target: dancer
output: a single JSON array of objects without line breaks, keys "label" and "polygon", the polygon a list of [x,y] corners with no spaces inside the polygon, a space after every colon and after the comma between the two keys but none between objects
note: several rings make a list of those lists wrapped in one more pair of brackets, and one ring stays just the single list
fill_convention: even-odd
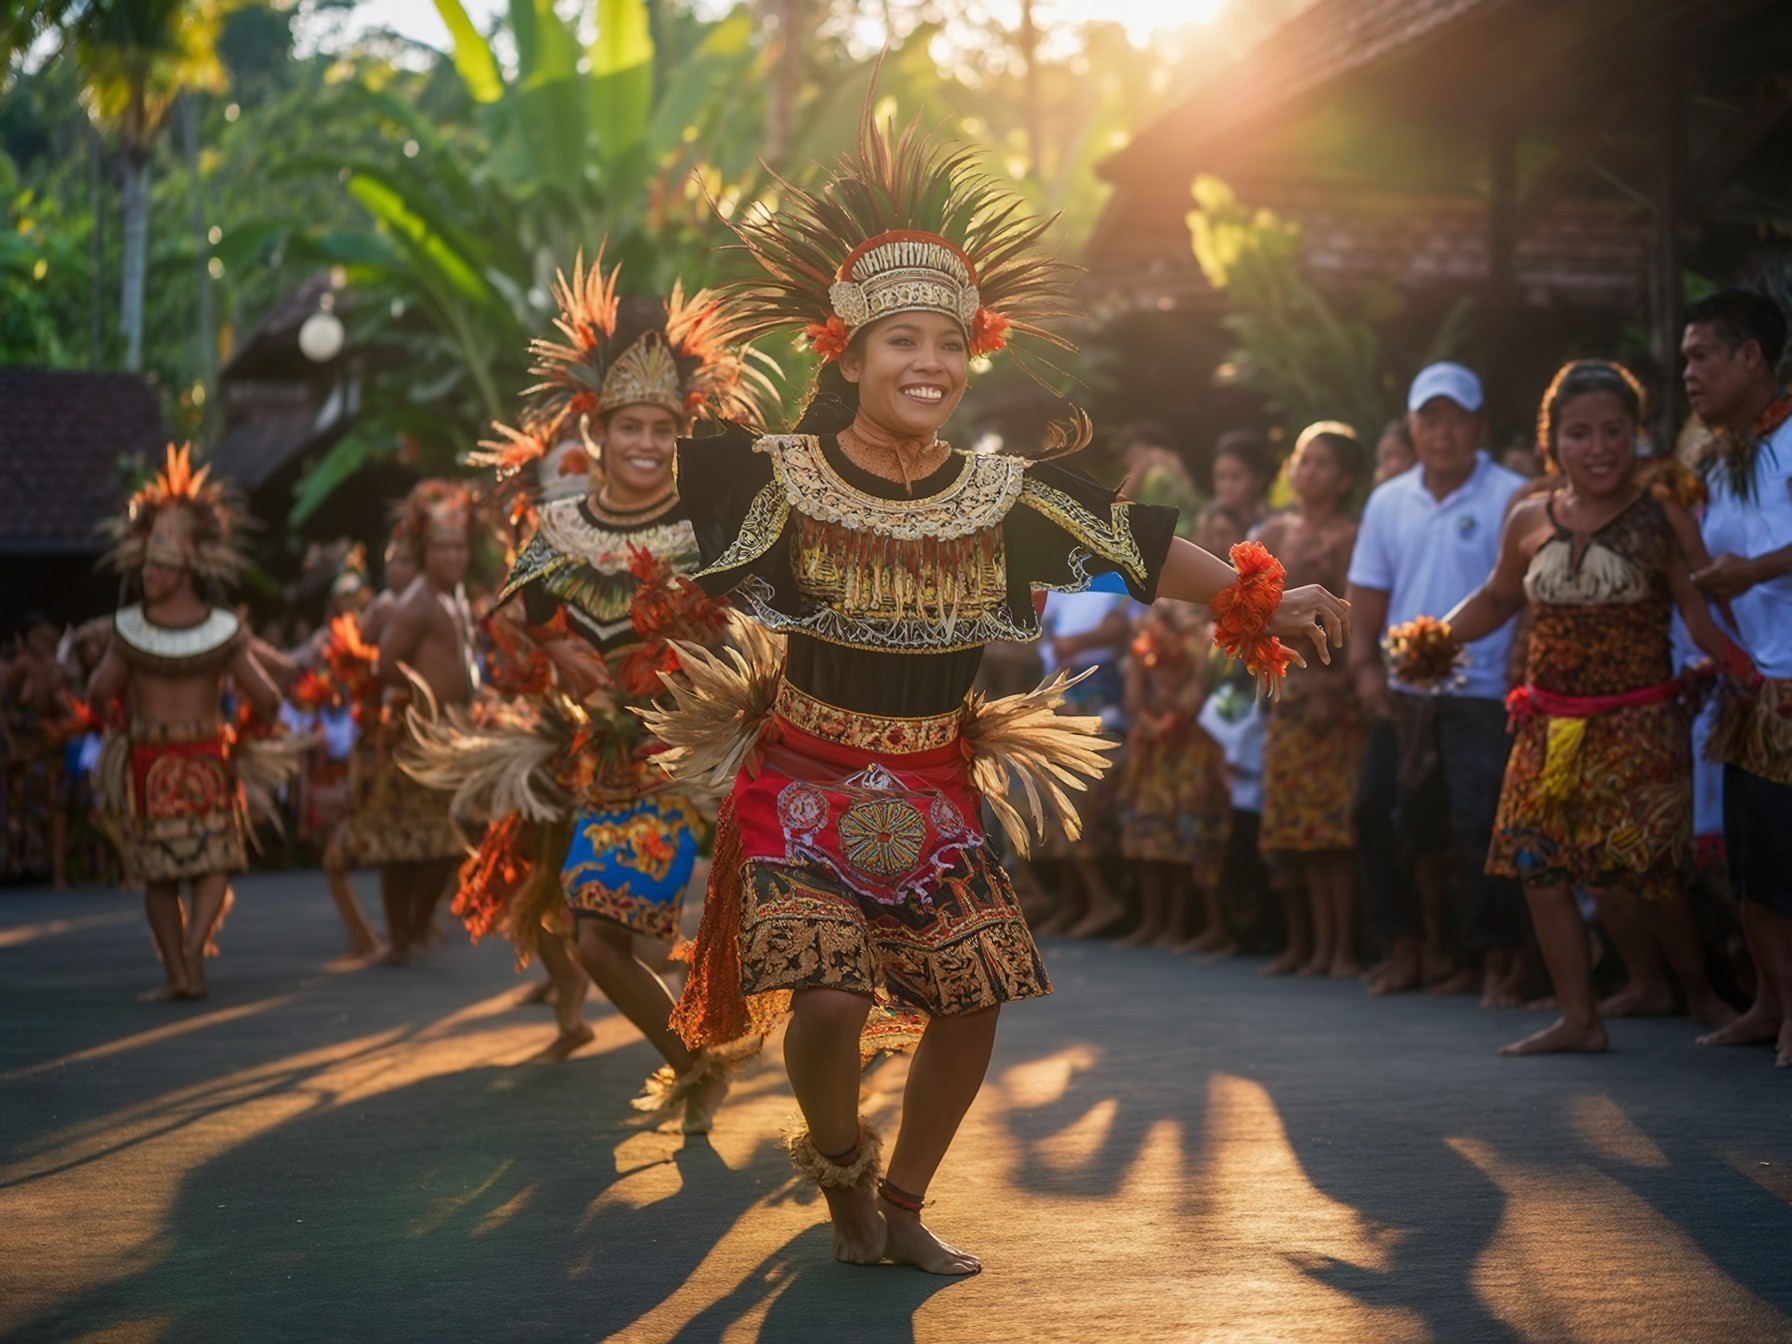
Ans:
[{"label": "dancer", "polygon": [[319,657],[332,683],[350,709],[356,737],[347,763],[347,815],[334,827],[322,861],[332,900],[347,932],[348,945],[336,964],[347,967],[381,955],[380,943],[356,898],[351,875],[352,866],[367,861],[363,852],[365,832],[350,832],[356,812],[372,794],[381,768],[391,769],[387,757],[390,741],[380,730],[382,688],[374,673],[378,642],[397,604],[422,573],[419,540],[409,532],[411,520],[402,512],[393,526],[383,555],[383,589],[358,613],[336,614],[323,634]]},{"label": "dancer", "polygon": [[[534,461],[572,426],[587,426],[585,492],[541,506],[533,536],[518,556],[499,602],[520,595],[526,630],[494,626],[500,652],[545,653],[544,659],[497,659],[502,665],[533,660],[537,681],[516,677],[506,689],[539,700],[539,709],[488,717],[481,736],[427,724],[407,759],[422,778],[463,788],[475,740],[497,745],[506,727],[527,725],[539,737],[571,719],[555,707],[570,699],[582,712],[583,730],[556,765],[533,767],[544,786],[573,800],[545,825],[516,812],[495,816],[485,846],[465,869],[456,908],[476,931],[499,926],[516,942],[521,956],[539,955],[553,977],[560,1032],[539,1058],[562,1059],[593,1039],[580,1009],[588,977],[661,1054],[666,1067],[650,1084],[641,1109],[678,1110],[686,1133],[706,1132],[727,1087],[727,1054],[690,1050],[667,1026],[674,999],[658,974],[634,954],[633,937],[674,942],[703,824],[694,799],[668,788],[665,775],[645,759],[651,743],[632,711],[662,689],[657,673],[676,667],[669,639],[717,643],[723,618],[701,591],[672,577],[698,568],[696,541],[673,475],[677,437],[689,432],[698,411],[757,422],[763,381],[738,350],[711,295],[617,298],[618,268],[604,273],[601,253],[588,273],[581,262],[554,286],[566,343],[535,342],[540,384],[530,393],[521,430],[509,430],[491,458],[510,479],[530,479]],[[568,658],[569,634],[602,660]],[[532,878],[493,884],[485,876],[505,868]]]},{"label": "dancer", "polygon": [[[1083,588],[1096,573],[1117,572],[1135,597],[1217,601],[1230,640],[1268,680],[1294,656],[1271,633],[1309,636],[1320,658],[1346,633],[1344,604],[1319,589],[1276,592],[1279,568],[1264,552],[1238,552],[1247,574],[1173,536],[1174,510],[1126,503],[1082,476],[1032,459],[957,451],[936,436],[963,396],[970,361],[1027,341],[1067,345],[1043,326],[1065,310],[1066,268],[1038,254],[1046,224],[1024,217],[1012,195],[972,168],[969,154],[873,124],[867,109],[857,151],[817,193],[784,186],[777,214],[755,211],[728,221],[764,272],[733,290],[747,335],[805,331],[823,361],[815,395],[793,434],[754,439],[743,433],[680,443],[679,480],[706,565],[697,580],[788,640],[782,663],[765,646],[734,662],[693,655],[672,708],[649,715],[674,774],[734,782],[720,815],[708,899],[675,1025],[691,1047],[733,1040],[791,1011],[784,1056],[805,1126],[788,1139],[794,1165],[823,1188],[838,1259],[863,1264],[887,1258],[941,1274],[976,1273],[979,1260],[933,1237],[920,1220],[927,1187],[983,1080],[1001,1003],[1048,993],[1046,975],[1007,878],[985,851],[979,810],[987,803],[1023,852],[1031,837],[1007,790],[1016,774],[1070,826],[1075,813],[1057,779],[1100,772],[1104,746],[1088,719],[1056,718],[1064,680],[1000,702],[966,701],[984,643],[1038,638],[1033,591]],[[858,1113],[860,1047],[919,1027],[898,1142],[880,1181],[880,1139]],[[1081,414],[1049,438],[1048,452],[1082,447],[1088,426]]]},{"label": "dancer", "polygon": [[[1263,817],[1259,843],[1264,852],[1283,854],[1298,863],[1304,888],[1283,896],[1290,946],[1267,970],[1354,979],[1361,972],[1356,957],[1358,889],[1351,811],[1366,731],[1347,672],[1341,663],[1296,680],[1270,711],[1265,748]],[[1320,422],[1308,427],[1298,438],[1287,472],[1297,506],[1265,522],[1258,539],[1283,560],[1292,579],[1342,587],[1358,529],[1346,506],[1366,472],[1366,455],[1353,430],[1340,422]]]},{"label": "dancer", "polygon": [[1689,728],[1671,663],[1670,608],[1677,605],[1695,642],[1715,659],[1727,651],[1687,562],[1705,558],[1696,525],[1686,510],[1637,484],[1635,444],[1642,417],[1642,390],[1625,368],[1601,361],[1581,361],[1560,369],[1541,403],[1538,442],[1557,485],[1516,504],[1505,524],[1494,574],[1445,619],[1454,648],[1485,638],[1529,603],[1533,611],[1524,684],[1507,701],[1520,726],[1505,775],[1488,863],[1489,872],[1521,880],[1562,1015],[1554,1024],[1501,1049],[1507,1055],[1604,1050],[1608,1038],[1593,998],[1591,949],[1574,888],[1623,889],[1644,897],[1697,1014],[1712,996],[1698,933],[1682,890],[1692,859],[1692,784]]},{"label": "dancer", "polygon": [[[100,769],[103,806],[115,829],[128,879],[145,882],[147,916],[164,971],[164,983],[139,997],[148,1003],[203,998],[207,993],[203,962],[228,904],[230,876],[247,867],[248,804],[243,782],[248,746],[222,718],[221,700],[225,675],[264,723],[272,723],[280,705],[278,692],[251,652],[249,634],[229,608],[214,605],[199,587],[231,580],[242,570],[241,517],[223,485],[191,465],[190,446],[169,447],[162,472],[132,496],[124,515],[106,524],[114,545],[105,560],[142,594],[115,614],[111,641],[88,685],[88,699],[99,711],[122,698],[128,730],[108,741]],[[191,883],[190,909],[182,911],[181,884]]]},{"label": "dancer", "polygon": [[402,502],[395,531],[412,541],[421,559],[421,573],[393,603],[380,628],[377,647],[368,646],[351,627],[337,625],[327,654],[367,707],[361,727],[365,742],[351,767],[351,815],[333,839],[325,861],[326,871],[345,875],[353,867],[378,866],[387,926],[387,949],[381,963],[404,966],[429,937],[432,917],[468,847],[450,815],[447,796],[418,784],[399,767],[394,753],[404,739],[403,709],[422,688],[438,707],[466,706],[480,682],[473,624],[463,585],[470,557],[471,495],[465,486],[447,480],[421,481]]}]

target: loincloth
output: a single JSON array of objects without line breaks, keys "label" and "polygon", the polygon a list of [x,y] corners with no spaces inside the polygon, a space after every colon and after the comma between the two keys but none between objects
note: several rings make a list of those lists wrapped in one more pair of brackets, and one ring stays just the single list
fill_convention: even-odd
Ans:
[{"label": "loincloth", "polygon": [[122,856],[129,878],[145,882],[176,882],[217,873],[238,873],[247,867],[247,810],[223,729],[216,724],[157,724],[133,722],[128,737],[128,802],[121,826]]},{"label": "loincloth", "polygon": [[450,795],[419,784],[400,768],[387,745],[372,734],[357,745],[350,769],[350,812],[331,838],[324,859],[325,868],[332,870],[465,858],[468,848],[465,836],[455,827],[449,810]]}]

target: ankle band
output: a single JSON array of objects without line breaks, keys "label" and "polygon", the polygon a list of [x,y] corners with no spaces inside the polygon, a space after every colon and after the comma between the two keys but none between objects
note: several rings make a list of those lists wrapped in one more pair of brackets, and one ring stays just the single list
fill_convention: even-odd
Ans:
[{"label": "ankle band", "polygon": [[904,1211],[918,1213],[925,1205],[924,1196],[918,1196],[894,1186],[886,1179],[880,1179],[878,1186],[881,1197],[891,1205]]}]

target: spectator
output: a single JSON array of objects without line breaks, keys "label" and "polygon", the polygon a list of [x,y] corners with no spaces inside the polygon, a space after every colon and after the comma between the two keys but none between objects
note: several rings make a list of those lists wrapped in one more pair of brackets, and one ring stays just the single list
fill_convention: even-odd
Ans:
[{"label": "spectator", "polygon": [[1776,370],[1786,345],[1786,317],[1770,298],[1733,289],[1711,295],[1689,309],[1682,343],[1685,385],[1692,408],[1711,432],[1698,457],[1711,497],[1702,532],[1712,560],[1692,577],[1732,615],[1734,632],[1758,675],[1730,680],[1714,738],[1714,753],[1724,764],[1724,833],[1730,871],[1758,981],[1755,1002],[1741,1018],[1701,1040],[1714,1045],[1776,1040],[1778,1067],[1792,1068],[1792,825],[1792,576],[1792,393],[1779,382]]},{"label": "spectator", "polygon": [[[1278,464],[1265,438],[1251,430],[1232,430],[1221,436],[1214,450],[1212,468],[1213,497],[1196,516],[1193,536],[1210,535],[1215,529],[1244,538],[1267,514],[1266,496]],[[1225,556],[1224,549],[1214,552]]]},{"label": "spectator", "polygon": [[[1363,727],[1345,663],[1314,664],[1288,682],[1282,698],[1269,709],[1260,846],[1269,853],[1284,852],[1299,870],[1301,881],[1283,905],[1289,947],[1267,970],[1355,979],[1361,972],[1356,953],[1358,881],[1350,807],[1363,756]],[[1353,430],[1338,422],[1319,422],[1301,433],[1288,467],[1296,507],[1271,517],[1260,529],[1260,541],[1285,564],[1290,584],[1320,583],[1335,591],[1345,582],[1358,528],[1346,506],[1366,473],[1366,456]]]},{"label": "spectator", "polygon": [[[1684,887],[1691,870],[1693,809],[1690,731],[1672,664],[1670,608],[1676,604],[1699,647],[1721,659],[1724,645],[1689,569],[1707,558],[1689,513],[1636,484],[1635,439],[1642,420],[1642,392],[1627,370],[1602,361],[1583,361],[1563,367],[1544,396],[1538,435],[1553,487],[1526,499],[1509,513],[1492,576],[1447,618],[1459,640],[1476,640],[1509,621],[1528,600],[1534,608],[1525,682],[1509,703],[1520,728],[1502,789],[1489,870],[1521,881],[1562,1014],[1554,1024],[1502,1049],[1505,1054],[1604,1050],[1608,1037],[1594,1001],[1592,956],[1575,889],[1601,893],[1601,908],[1618,908],[1621,893],[1646,897],[1648,918],[1675,959],[1694,1016],[1716,1023],[1734,1016],[1712,990]],[[1646,936],[1629,958],[1634,967],[1654,958]]]},{"label": "spectator", "polygon": [[[1455,993],[1479,984],[1484,1006],[1516,1006],[1525,934],[1521,895],[1515,882],[1486,874],[1485,861],[1509,744],[1504,707],[1509,632],[1502,629],[1469,646],[1462,682],[1430,696],[1390,683],[1379,645],[1388,628],[1423,614],[1449,610],[1476,589],[1495,564],[1504,509],[1523,479],[1492,461],[1482,447],[1487,429],[1480,379],[1460,363],[1438,363],[1421,370],[1408,391],[1408,421],[1420,466],[1376,488],[1366,506],[1348,573],[1354,632],[1348,657],[1359,701],[1370,718],[1391,721],[1401,767],[1393,797],[1387,794],[1385,769],[1366,770],[1357,797],[1358,833],[1366,854],[1385,837],[1392,816],[1397,846],[1413,863],[1414,888],[1403,888],[1380,854],[1362,866],[1388,947],[1388,963],[1372,988],[1380,992],[1414,989],[1422,980],[1421,920],[1407,894],[1415,889],[1420,904],[1442,905],[1445,868],[1438,860],[1419,863],[1417,855],[1441,855],[1453,841],[1462,865],[1463,900],[1457,923],[1463,950],[1480,961],[1479,976],[1467,968],[1444,976],[1437,988]],[[1385,766],[1385,753],[1369,753],[1370,766]]]}]

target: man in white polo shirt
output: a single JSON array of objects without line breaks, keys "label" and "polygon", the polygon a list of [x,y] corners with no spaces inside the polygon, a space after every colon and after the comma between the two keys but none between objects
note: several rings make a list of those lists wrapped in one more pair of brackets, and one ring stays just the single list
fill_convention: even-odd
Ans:
[{"label": "man in white polo shirt", "polygon": [[[1525,933],[1523,896],[1516,883],[1486,874],[1485,861],[1509,748],[1504,703],[1511,626],[1470,646],[1465,679],[1435,695],[1421,695],[1390,682],[1379,643],[1391,625],[1448,611],[1479,587],[1496,562],[1505,508],[1524,478],[1495,463],[1481,447],[1487,431],[1482,387],[1475,373],[1460,364],[1443,362],[1422,369],[1408,392],[1408,421],[1419,464],[1375,489],[1365,508],[1348,575],[1355,637],[1349,659],[1360,701],[1376,725],[1357,807],[1365,883],[1388,942],[1388,960],[1372,988],[1376,993],[1413,989],[1421,977],[1421,903],[1438,908],[1446,869],[1439,856],[1453,843],[1462,861],[1463,908],[1457,926],[1463,952],[1481,963],[1445,981],[1451,989],[1481,988],[1485,1006],[1513,1004]],[[1412,865],[1413,883],[1397,883],[1386,841],[1389,812],[1398,859]],[[1389,791],[1386,764],[1390,748],[1398,754],[1397,788]]]},{"label": "man in white polo shirt", "polygon": [[1757,995],[1748,1013],[1700,1040],[1708,1045],[1777,1041],[1777,1066],[1792,1069],[1792,391],[1781,385],[1776,370],[1788,339],[1786,317],[1771,299],[1747,290],[1716,292],[1689,308],[1683,337],[1684,381],[1693,410],[1712,432],[1697,461],[1711,496],[1701,530],[1713,561],[1692,576],[1709,596],[1727,604],[1738,642],[1762,678],[1757,686],[1727,685],[1713,744],[1723,764],[1723,829],[1731,878],[1757,974]]}]

